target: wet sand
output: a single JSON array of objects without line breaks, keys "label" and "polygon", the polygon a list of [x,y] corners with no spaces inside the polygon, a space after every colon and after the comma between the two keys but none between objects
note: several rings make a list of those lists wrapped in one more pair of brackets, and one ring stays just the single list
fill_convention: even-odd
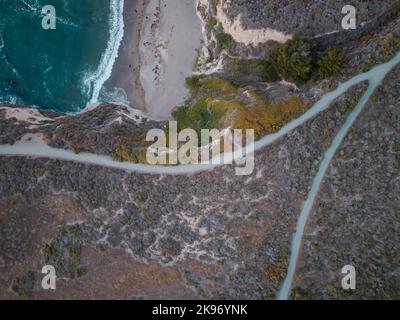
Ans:
[{"label": "wet sand", "polygon": [[144,101],[145,93],[140,81],[140,55],[139,51],[140,35],[142,27],[143,19],[145,19],[145,11],[149,0],[125,0],[124,9],[124,35],[123,40],[119,49],[118,57],[114,64],[111,76],[105,84],[106,91],[112,91],[116,88],[123,89],[126,95],[127,100],[133,108],[146,112],[145,99]]}]

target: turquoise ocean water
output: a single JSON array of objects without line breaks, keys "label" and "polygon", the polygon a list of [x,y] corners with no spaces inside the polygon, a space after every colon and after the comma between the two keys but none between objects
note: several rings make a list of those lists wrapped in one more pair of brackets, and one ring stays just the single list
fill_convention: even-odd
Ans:
[{"label": "turquoise ocean water", "polygon": [[[88,103],[98,101],[101,97],[101,88],[110,75],[123,35],[123,0],[0,0],[0,102],[8,102],[35,105],[43,108],[66,112],[76,112],[84,108]],[[43,30],[42,25],[42,8],[45,4],[55,6],[57,19],[55,30]]]}]

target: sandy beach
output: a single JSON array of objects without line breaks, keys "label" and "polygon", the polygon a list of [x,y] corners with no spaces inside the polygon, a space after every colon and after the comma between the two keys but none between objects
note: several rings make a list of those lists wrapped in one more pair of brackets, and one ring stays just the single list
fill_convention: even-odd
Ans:
[{"label": "sandy beach", "polygon": [[196,50],[200,48],[202,35],[200,21],[196,15],[195,0],[126,0],[124,12],[125,33],[111,77],[105,84],[107,91],[111,91],[115,88],[123,89],[131,106],[141,110],[153,119],[164,120],[171,118],[170,112],[175,107],[183,103],[188,94],[184,84],[185,78],[194,71],[195,61],[197,54]]},{"label": "sandy beach", "polygon": [[105,84],[105,88],[109,92],[115,91],[115,88],[121,89],[126,93],[126,98],[131,106],[144,112],[146,112],[145,100],[144,101],[145,94],[142,86],[140,82],[140,56],[139,52],[140,34],[142,27],[142,23],[145,18],[145,11],[149,0],[125,0],[124,5],[124,37],[119,49],[118,56],[114,64],[111,76]]},{"label": "sandy beach", "polygon": [[142,36],[140,47],[141,63],[140,77],[145,93],[145,98],[147,109],[151,117],[162,120],[170,118],[170,112],[174,107],[183,103],[188,94],[184,84],[185,78],[194,71],[195,61],[197,54],[196,49],[200,48],[202,35],[200,21],[196,13],[195,0],[150,0],[149,4],[146,9],[146,15],[150,18],[145,20],[142,27]]}]

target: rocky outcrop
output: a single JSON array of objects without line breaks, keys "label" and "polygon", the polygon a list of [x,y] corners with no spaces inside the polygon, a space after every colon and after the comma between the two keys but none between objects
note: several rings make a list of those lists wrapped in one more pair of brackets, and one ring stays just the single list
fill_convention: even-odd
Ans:
[{"label": "rocky outcrop", "polygon": [[305,2],[299,1],[283,1],[279,0],[267,1],[260,0],[240,1],[221,0],[219,5],[231,22],[239,18],[242,26],[244,30],[258,30],[268,28],[287,34],[292,34],[296,33],[309,38],[316,38],[328,44],[337,44],[350,41],[359,38],[363,33],[375,30],[389,19],[394,17],[398,12],[400,5],[399,1],[392,0],[378,1],[352,1],[351,5],[355,7],[357,20],[357,28],[354,30],[344,30],[341,23],[344,16],[342,13],[342,8],[350,3],[344,0],[336,1],[323,1],[313,0]]},{"label": "rocky outcrop", "polygon": [[164,123],[149,119],[139,111],[124,106],[110,105],[100,105],[95,108],[84,111],[78,114],[72,115],[34,109],[24,106],[5,106],[0,106],[0,144],[13,144],[19,141],[26,141],[39,139],[56,148],[69,149],[78,152],[89,152],[99,154],[110,155],[120,160],[141,161],[134,155],[144,152],[149,145],[145,140],[148,130],[152,128],[164,128]]}]

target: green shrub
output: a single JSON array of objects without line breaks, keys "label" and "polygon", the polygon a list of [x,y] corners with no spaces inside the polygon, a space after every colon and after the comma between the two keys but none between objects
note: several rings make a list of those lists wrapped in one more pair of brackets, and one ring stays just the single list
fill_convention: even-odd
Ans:
[{"label": "green shrub", "polygon": [[232,73],[233,81],[238,84],[244,84],[250,82],[256,82],[260,81],[265,82],[274,82],[280,80],[280,78],[276,70],[268,60],[262,59],[238,59],[234,60],[227,64],[227,70]]},{"label": "green shrub", "polygon": [[307,106],[301,99],[293,98],[281,103],[275,104],[268,104],[255,88],[235,86],[225,79],[217,78],[210,78],[202,80],[200,89],[187,102],[185,107],[177,108],[171,113],[177,122],[179,131],[188,128],[193,128],[201,137],[201,129],[221,129],[229,127],[237,129],[254,129],[256,138],[267,132],[275,132],[291,119],[301,114],[305,111]]},{"label": "green shrub", "polygon": [[209,21],[210,26],[213,28],[218,24],[218,20],[214,17],[211,17]]},{"label": "green shrub", "polygon": [[380,50],[382,54],[386,60],[389,60],[394,57],[394,56],[400,49],[400,37],[392,33],[388,33],[380,42]]},{"label": "green shrub", "polygon": [[[237,85],[244,85],[257,82],[275,82],[284,79],[300,86],[312,78],[323,79],[341,74],[346,65],[346,58],[337,48],[329,48],[321,55],[317,54],[316,45],[312,40],[305,39],[295,35],[292,39],[288,40],[286,43],[277,45],[272,51],[270,55],[267,59],[235,59],[227,63],[225,67],[226,77],[232,81]],[[228,47],[233,40],[231,36],[225,33],[221,33],[216,36],[220,46]],[[391,48],[396,47],[397,41],[393,40],[393,37],[389,37],[384,46]],[[387,49],[386,51],[395,51]],[[199,86],[196,82],[194,85]]]},{"label": "green shrub", "polygon": [[334,76],[340,75],[343,71],[346,64],[346,58],[338,49],[334,48],[328,48],[323,54],[320,58],[317,63],[317,70],[316,74],[317,78],[322,79],[328,78]]},{"label": "green shrub", "polygon": [[268,82],[275,82],[281,80],[281,79],[278,73],[277,69],[270,60],[266,60],[263,64],[263,81]]},{"label": "green shrub", "polygon": [[315,45],[309,40],[296,36],[284,44],[276,47],[271,54],[269,60],[271,67],[275,68],[278,74],[285,79],[293,82],[297,85],[301,85],[311,78],[313,70],[314,51]]},{"label": "green shrub", "polygon": [[224,32],[221,32],[216,35],[216,38],[218,45],[217,51],[219,52],[223,49],[228,48],[234,44],[234,40],[233,40],[232,36]]},{"label": "green shrub", "polygon": [[211,129],[220,127],[218,123],[222,116],[222,114],[215,110],[208,107],[207,100],[206,98],[201,98],[194,106],[188,107],[176,108],[172,113],[173,117],[177,122],[179,132],[180,131],[187,128],[191,128],[195,130],[200,137],[201,135],[201,129]]},{"label": "green shrub", "polygon": [[200,82],[201,76],[196,75],[192,75],[192,76],[187,77],[185,81],[186,86],[189,90],[194,91],[198,90],[200,86]]}]

